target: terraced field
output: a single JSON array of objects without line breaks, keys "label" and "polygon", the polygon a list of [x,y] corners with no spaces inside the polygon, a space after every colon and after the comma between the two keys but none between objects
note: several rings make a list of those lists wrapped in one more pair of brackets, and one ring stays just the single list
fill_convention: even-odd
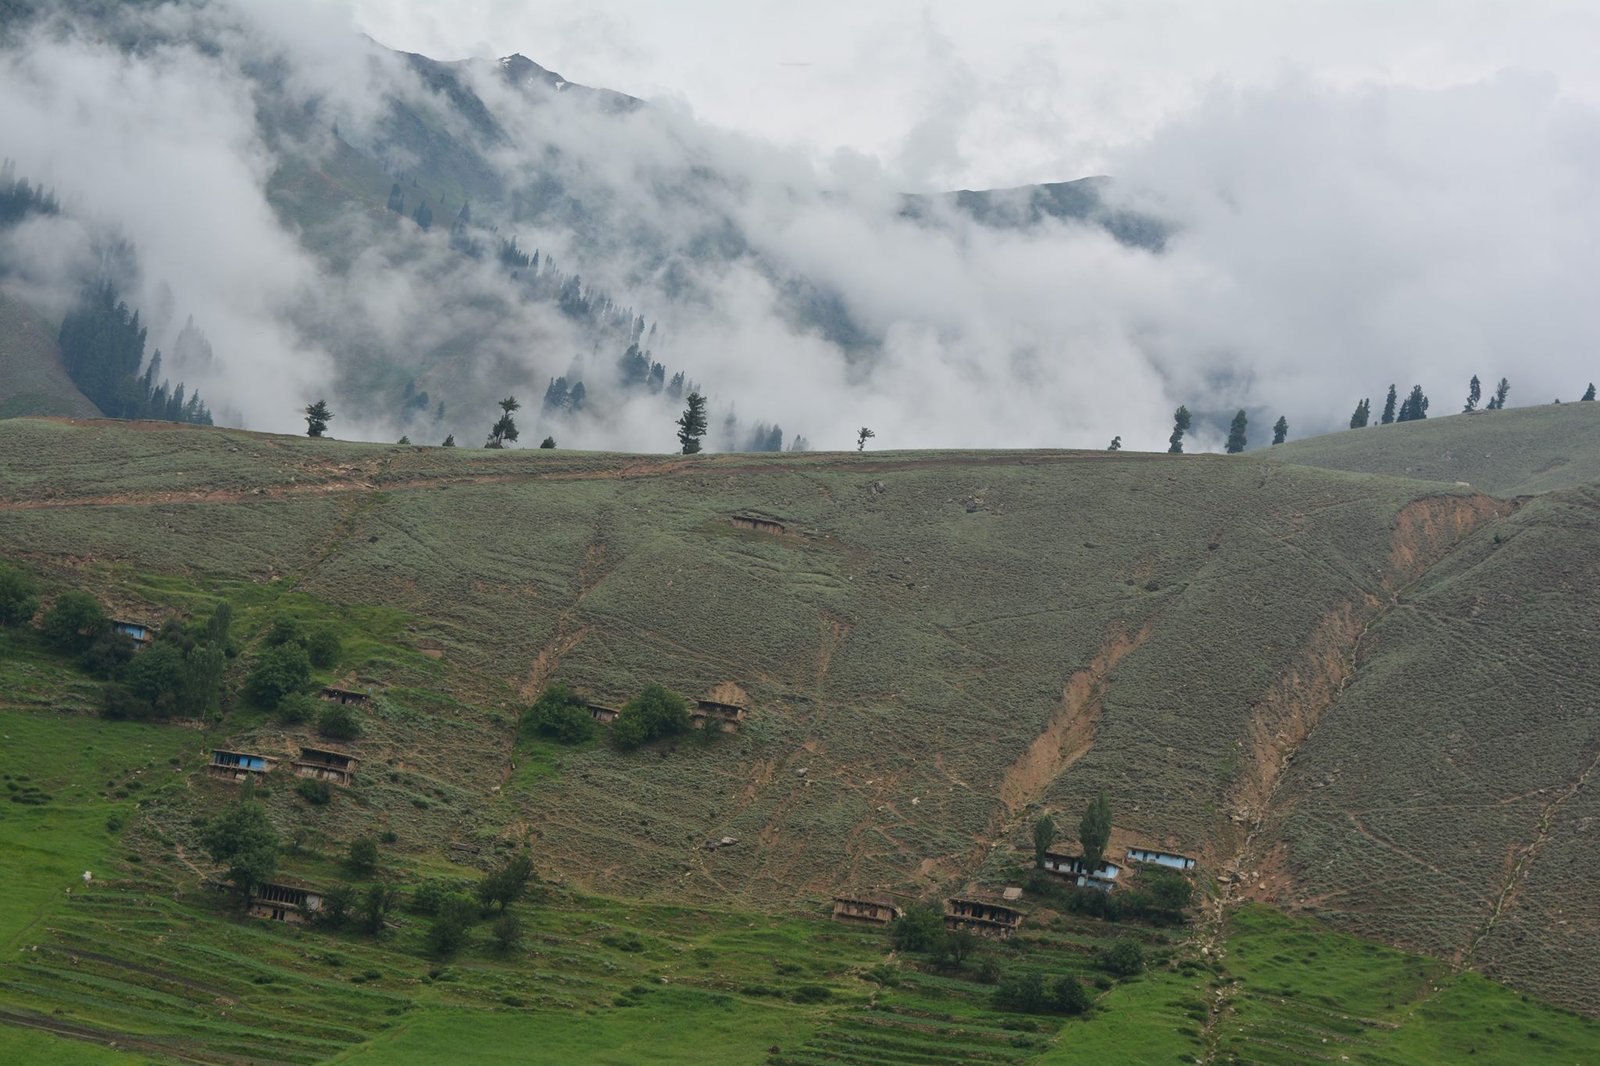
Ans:
[{"label": "terraced field", "polygon": [[[310,736],[237,705],[206,733],[156,726],[184,739],[174,786],[141,805],[115,889],[67,903],[56,940],[0,979],[0,1003],[36,1023],[69,994],[87,1023],[162,1056],[193,1054],[226,1028],[239,1061],[421,1060],[507,1008],[556,1012],[548,1032],[624,1062],[638,1039],[689,1054],[696,1025],[724,1025],[743,1062],[923,1061],[947,1038],[977,1061],[1067,1061],[1106,1045],[1100,1013],[1032,1047],[970,980],[913,970],[892,994],[859,976],[882,959],[882,942],[814,925],[815,904],[834,891],[923,897],[1014,882],[1032,818],[1051,810],[1068,826],[1096,790],[1110,794],[1119,832],[1199,853],[1218,900],[1167,969],[1102,996],[1147,1023],[1150,1060],[1287,1061],[1306,1050],[1283,1027],[1349,1043],[1371,1062],[1429,1061],[1381,1033],[1455,1030],[1450,996],[1505,994],[1456,974],[1464,966],[1592,1013],[1600,1000],[1580,960],[1600,949],[1587,852],[1595,695],[1581,650],[1592,646],[1592,493],[1570,489],[1518,504],[1464,487],[1285,464],[1270,458],[1039,453],[657,457],[399,448],[174,427],[0,421],[0,486],[0,553],[54,584],[88,587],[121,614],[197,613],[221,596],[235,604],[245,669],[256,637],[281,613],[337,624],[349,647],[333,678],[376,689],[356,783],[320,808],[277,786],[263,796],[308,879],[334,878],[344,841],[386,830],[395,867],[418,877],[528,842],[560,906],[532,910],[557,942],[575,914],[649,935],[672,912],[692,916],[662,951],[735,958],[743,949],[720,936],[731,916],[773,925],[836,991],[819,1007],[742,994],[769,956],[729,983],[663,990],[644,1029],[569,1027],[570,1012],[632,994],[644,961],[580,934],[546,971],[475,962],[473,980],[428,983],[413,929],[375,945],[352,937],[334,983],[374,970],[347,998],[313,983],[321,1015],[268,982],[314,969],[323,934],[238,926],[200,888],[194,820],[230,794],[197,772],[204,743],[287,753]],[[1244,899],[1304,909],[1339,927],[1434,954],[1428,987],[1388,981],[1381,1010],[1340,991],[1321,1014],[1261,990],[1280,976],[1252,959]],[[650,683],[749,703],[744,729],[635,753],[515,742],[519,709],[554,678],[618,703]],[[93,689],[24,643],[7,645],[17,713],[44,714],[59,691],[88,710]],[[137,953],[94,970],[88,947],[119,927],[168,948],[195,988],[139,977]],[[1045,922],[1028,949],[1052,973],[1092,967],[1091,931]],[[388,1015],[392,972],[427,1010]],[[1521,487],[1540,453],[1528,448],[1499,475]],[[199,977],[239,956],[246,979]],[[1346,1033],[1328,1011],[1371,1020]],[[1590,1032],[1568,1015],[1539,1028]]]}]

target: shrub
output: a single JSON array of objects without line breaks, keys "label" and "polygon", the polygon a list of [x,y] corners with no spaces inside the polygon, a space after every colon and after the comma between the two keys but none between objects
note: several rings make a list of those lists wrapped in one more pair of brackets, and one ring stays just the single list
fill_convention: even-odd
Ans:
[{"label": "shrub", "polygon": [[1118,939],[1113,946],[1101,953],[1099,961],[1102,968],[1108,972],[1119,977],[1130,977],[1142,972],[1145,964],[1143,948],[1139,943],[1127,937]]},{"label": "shrub", "polygon": [[371,884],[362,897],[359,915],[361,922],[362,931],[374,936],[381,934],[384,928],[387,915],[394,907],[398,900],[398,890],[382,884]]},{"label": "shrub", "polygon": [[875,965],[864,974],[867,979],[885,988],[894,988],[900,984],[899,968],[887,963],[880,963]]},{"label": "shrub", "polygon": [[985,956],[977,964],[975,968],[975,976],[980,983],[992,985],[1000,981],[1002,974],[1002,970],[998,960],[991,956]]},{"label": "shrub", "polygon": [[521,730],[523,735],[536,734],[570,746],[591,740],[597,731],[597,726],[585,702],[565,683],[558,682],[548,687],[523,716]]},{"label": "shrub", "polygon": [[273,647],[291,644],[305,645],[306,637],[304,629],[298,619],[286,616],[275,619],[263,639],[266,646]]},{"label": "shrub", "polygon": [[612,728],[612,740],[620,749],[630,750],[650,741],[687,732],[690,725],[687,700],[659,685],[650,685],[638,696],[628,702],[622,709],[622,714]]},{"label": "shrub", "polygon": [[1034,971],[1005,978],[996,989],[992,998],[997,1009],[1027,1013],[1045,1013],[1050,1005],[1046,992],[1043,977]]},{"label": "shrub", "polygon": [[37,586],[30,576],[16,569],[0,564],[0,626],[25,625],[31,621],[38,608]]},{"label": "shrub", "polygon": [[346,861],[352,872],[362,876],[370,875],[377,867],[379,855],[378,845],[370,838],[362,837],[351,842],[349,846]]},{"label": "shrub", "polygon": [[534,873],[531,857],[524,851],[510,858],[483,878],[476,888],[476,894],[485,907],[495,906],[502,911],[510,904],[523,896]]},{"label": "shrub", "polygon": [[86,650],[98,636],[110,628],[110,620],[98,601],[87,593],[71,590],[60,594],[41,619],[45,640],[62,651],[79,652]]},{"label": "shrub", "polygon": [[497,946],[502,953],[510,954],[521,945],[523,937],[522,923],[515,913],[507,911],[501,914],[491,926],[491,932]]},{"label": "shrub", "polygon": [[356,902],[356,890],[352,885],[342,883],[333,887],[323,896],[322,905],[316,916],[318,922],[334,928],[340,928],[347,922]]},{"label": "shrub", "polygon": [[362,735],[363,730],[359,713],[353,707],[344,704],[330,703],[320,711],[317,721],[317,730],[320,735],[332,739],[346,741],[357,739]]},{"label": "shrub", "polygon": [[791,998],[794,1002],[804,1004],[820,1003],[831,999],[832,993],[831,989],[825,986],[811,984],[800,986],[793,991]]},{"label": "shrub", "polygon": [[451,893],[448,887],[443,881],[431,880],[418,885],[412,892],[411,907],[417,913],[430,916],[438,914],[444,902]]},{"label": "shrub", "polygon": [[246,681],[245,692],[254,703],[268,710],[276,709],[283,697],[303,690],[309,685],[311,672],[310,662],[304,648],[297,644],[286,643],[271,647],[260,656]]},{"label": "shrub", "polygon": [[1075,976],[1064,976],[1057,982],[1053,991],[1052,1005],[1056,1012],[1071,1015],[1079,1015],[1088,1011],[1093,1006],[1089,996]]},{"label": "shrub", "polygon": [[297,725],[311,721],[317,716],[319,709],[317,701],[309,695],[296,692],[283,696],[278,703],[276,713],[279,721],[287,725]]},{"label": "shrub", "polygon": [[921,904],[909,906],[901,917],[890,923],[889,932],[891,942],[897,950],[919,952],[933,950],[942,945],[945,931],[942,914],[935,908]]},{"label": "shrub", "polygon": [[305,638],[304,643],[310,662],[319,669],[329,669],[336,665],[342,654],[342,642],[337,632],[330,627],[319,627]]},{"label": "shrub", "polygon": [[307,778],[299,780],[296,784],[295,789],[298,794],[309,803],[316,806],[322,806],[330,803],[332,795],[331,787],[327,781]]},{"label": "shrub", "polygon": [[425,937],[425,944],[429,953],[439,959],[449,958],[459,951],[467,942],[471,928],[477,917],[477,909],[471,900],[460,896],[451,896],[442,901],[439,911]]}]

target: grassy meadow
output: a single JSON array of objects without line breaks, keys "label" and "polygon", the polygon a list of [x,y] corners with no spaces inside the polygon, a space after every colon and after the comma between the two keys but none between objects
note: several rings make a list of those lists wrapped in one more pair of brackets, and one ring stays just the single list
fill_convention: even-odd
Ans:
[{"label": "grassy meadow", "polygon": [[[224,598],[234,607],[233,692],[282,616],[339,632],[342,656],[316,680],[369,690],[355,783],[316,803],[276,772],[256,791],[285,841],[284,872],[319,886],[354,879],[342,856],[356,837],[381,835],[384,878],[468,885],[502,857],[528,846],[540,875],[519,951],[497,952],[485,930],[446,964],[425,954],[426,917],[401,907],[384,937],[241,920],[212,887],[198,827],[238,792],[202,772],[211,745],[285,756],[318,741],[313,725],[287,725],[235,697],[206,723],[139,725],[98,719],[99,685],[27,634],[0,628],[0,783],[45,800],[0,803],[0,841],[25,864],[25,888],[0,903],[0,1037],[38,1059],[115,1041],[120,1061],[433,1062],[466,1045],[487,1061],[834,1062],[1327,1061],[1578,1061],[1600,1042],[1593,1023],[1518,993],[1594,1012],[1600,993],[1579,960],[1595,946],[1587,851],[1593,681],[1576,663],[1591,642],[1591,493],[1568,488],[1516,506],[1463,487],[1244,457],[1023,453],[640,457],[361,445],[182,427],[0,421],[0,449],[38,458],[0,475],[0,555],[52,588],[88,588],[119,617],[199,617]],[[1193,934],[1052,913],[1037,902],[1020,937],[988,950],[1006,971],[1081,975],[1098,1004],[1083,1020],[995,1011],[990,986],[891,952],[884,936],[824,920],[833,892],[930,899],[1018,883],[1033,818],[1053,811],[1065,837],[1099,789],[1110,795],[1119,833],[1200,855],[1203,889],[1231,902]],[[552,679],[618,705],[649,683],[748,703],[745,727],[625,751],[517,739],[520,710]],[[1152,964],[1141,977],[1109,979],[1097,954],[1119,936],[1139,937]],[[735,526],[740,515],[765,516],[781,533]]]}]

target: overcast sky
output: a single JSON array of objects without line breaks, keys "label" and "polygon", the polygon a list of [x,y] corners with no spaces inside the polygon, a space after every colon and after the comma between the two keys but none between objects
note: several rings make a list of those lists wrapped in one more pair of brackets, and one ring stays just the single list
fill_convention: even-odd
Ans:
[{"label": "overcast sky", "polygon": [[1442,88],[1505,73],[1549,76],[1564,95],[1599,103],[1600,2],[1581,0],[986,0],[589,0],[581,5],[520,0],[320,0],[387,44],[444,58],[522,53],[575,81],[678,102],[703,120],[805,148],[822,157],[847,149],[874,156],[909,187],[992,186],[1062,179],[1104,171],[1163,124],[1191,108],[1219,83],[1246,88],[1297,74],[1325,85]]}]

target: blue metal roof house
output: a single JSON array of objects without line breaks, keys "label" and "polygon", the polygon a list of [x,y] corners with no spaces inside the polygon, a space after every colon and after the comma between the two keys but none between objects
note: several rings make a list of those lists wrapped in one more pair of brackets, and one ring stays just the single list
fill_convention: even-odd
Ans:
[{"label": "blue metal roof house", "polygon": [[113,631],[127,637],[136,645],[141,647],[150,643],[155,636],[152,628],[141,623],[123,620],[114,620],[111,624]]},{"label": "blue metal roof house", "polygon": [[207,768],[210,773],[223,779],[237,782],[246,780],[254,774],[261,774],[270,772],[279,760],[268,756],[217,749],[212,752],[212,759]]}]

